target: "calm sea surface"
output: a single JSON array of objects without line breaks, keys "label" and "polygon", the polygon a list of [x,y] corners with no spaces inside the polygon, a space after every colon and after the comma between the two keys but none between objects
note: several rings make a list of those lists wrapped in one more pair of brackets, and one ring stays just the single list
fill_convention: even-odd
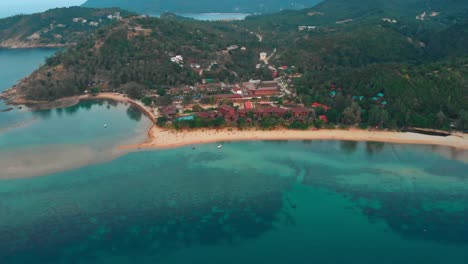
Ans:
[{"label": "calm sea surface", "polygon": [[[33,112],[28,111],[24,108],[13,107],[14,110],[7,112],[0,112],[0,169],[0,179],[5,178],[40,175],[45,173],[58,171],[64,168],[79,167],[86,164],[108,160],[122,153],[116,148],[121,145],[143,142],[146,138],[146,131],[150,125],[150,121],[136,109],[131,106],[111,101],[91,101],[82,101],[79,105],[67,108]],[[52,55],[56,51],[44,49],[29,49],[27,50],[0,50],[0,91],[7,89],[34,70],[48,56]],[[0,110],[10,108],[0,100]]]},{"label": "calm sea surface", "polygon": [[[86,101],[70,108],[32,113],[21,110],[0,114],[0,214],[0,264],[47,263],[110,263],[114,264],[141,263],[361,263],[445,263],[466,264],[468,259],[468,176],[467,153],[440,147],[402,145],[375,143],[301,141],[224,143],[221,150],[214,144],[166,150],[110,155],[118,145],[144,139],[148,121],[138,112],[126,105],[103,101]],[[0,59],[9,56],[10,61],[0,60],[1,75],[11,70],[7,65],[30,67],[11,75],[10,79],[0,75],[0,87],[7,87],[28,73],[50,53],[43,50],[0,51]]]},{"label": "calm sea surface", "polygon": [[[243,20],[248,16],[252,14],[246,13],[177,13],[178,17],[179,16],[205,21],[212,21],[231,20]],[[150,14],[150,16],[153,16],[158,17],[162,14]]]},{"label": "calm sea surface", "polygon": [[256,263],[260,261],[271,263],[457,263],[464,264],[468,258],[468,185],[467,164],[445,158],[431,151],[431,147],[391,145],[375,143],[327,142],[247,142],[243,143],[226,143],[221,151],[213,144],[201,146],[194,150],[188,148],[133,153],[107,163],[42,177],[0,181],[0,256],[3,263]]}]

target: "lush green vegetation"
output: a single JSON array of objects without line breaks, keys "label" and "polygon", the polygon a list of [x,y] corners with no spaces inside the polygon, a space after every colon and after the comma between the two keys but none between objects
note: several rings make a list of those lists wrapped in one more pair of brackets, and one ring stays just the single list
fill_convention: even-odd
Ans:
[{"label": "lush green vegetation", "polygon": [[[169,15],[162,19],[133,17],[100,29],[88,35],[76,46],[60,53],[17,87],[29,98],[49,100],[79,93],[96,86],[103,89],[125,91],[135,97],[146,98],[142,91],[160,95],[158,102],[162,105],[171,104],[171,97],[165,91],[172,86],[194,84],[205,78],[228,82],[237,82],[255,78],[270,79],[273,73],[265,67],[255,70],[259,52],[278,50],[269,62],[274,66],[288,65],[288,70],[279,72],[285,79],[289,73],[300,73],[303,77],[291,79],[298,97],[292,99],[309,107],[312,102],[319,102],[332,108],[327,112],[318,110],[317,115],[325,114],[330,122],[338,125],[391,128],[411,126],[447,129],[453,126],[461,130],[468,129],[468,37],[467,26],[468,2],[459,0],[441,1],[409,0],[382,1],[328,0],[314,8],[297,11],[287,11],[272,15],[256,16],[240,22],[204,22],[182,19]],[[440,14],[420,20],[416,19],[416,15],[437,10]],[[170,57],[181,54],[185,62],[180,65],[170,61]],[[202,73],[190,66],[194,63],[205,69]],[[234,44],[240,48],[226,52],[226,47]],[[396,23],[383,21],[384,16],[395,19]],[[298,30],[304,26],[318,26],[310,30]],[[335,23],[347,19],[353,19],[344,23]],[[257,34],[263,37],[258,41]]]},{"label": "lush green vegetation", "polygon": [[[219,51],[234,43],[247,42],[255,42],[257,38],[242,30],[211,24],[201,26],[187,22],[183,23],[170,20],[163,20],[156,18],[145,18],[135,17],[98,30],[84,39],[75,46],[57,54],[47,60],[46,65],[34,73],[32,77],[17,85],[27,97],[32,99],[49,100],[84,92],[90,88],[98,85],[106,90],[114,90],[127,91],[126,84],[133,82],[139,84],[140,89],[152,89],[156,92],[173,86],[196,83],[207,77],[217,77],[225,79],[234,74],[226,66],[231,59],[229,54],[224,54]],[[215,61],[223,65],[201,75],[189,65],[196,62],[202,68],[208,68]],[[184,55],[184,63],[180,65],[171,61],[171,57],[180,54]]]},{"label": "lush green vegetation", "polygon": [[[331,122],[345,124],[344,117],[352,111],[344,111],[355,102],[361,109],[360,120],[361,126],[374,126],[396,128],[404,126],[413,126],[446,129],[453,125],[460,129],[467,129],[463,122],[468,105],[468,18],[468,2],[456,0],[450,2],[438,0],[431,1],[413,0],[380,1],[328,0],[313,8],[299,11],[287,11],[276,14],[250,17],[245,21],[238,24],[258,32],[264,36],[265,46],[276,47],[279,54],[271,61],[277,65],[294,65],[296,71],[303,73],[302,78],[295,79],[296,89],[304,104],[308,105],[312,102],[318,101],[332,107],[327,116]],[[430,13],[434,11],[441,12],[435,16],[419,20],[415,17],[425,12]],[[381,92],[385,97],[375,102],[371,99]],[[298,26],[316,26],[316,28],[299,30]],[[338,95],[330,96],[332,83]],[[383,18],[396,19],[396,24],[383,20]],[[353,19],[345,23],[335,22]]]}]

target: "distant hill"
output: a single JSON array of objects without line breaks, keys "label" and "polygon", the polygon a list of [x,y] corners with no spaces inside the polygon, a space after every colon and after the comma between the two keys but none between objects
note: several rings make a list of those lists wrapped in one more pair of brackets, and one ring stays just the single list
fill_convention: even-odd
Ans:
[{"label": "distant hill", "polygon": [[29,15],[21,15],[13,16],[8,18],[0,19],[0,47],[7,48],[49,47],[70,45],[76,42],[84,35],[104,26],[116,23],[121,19],[130,13],[116,8],[102,9],[96,9],[75,7],[63,8],[52,9],[45,12]]},{"label": "distant hill", "polygon": [[174,13],[196,13],[219,12],[234,12],[257,13],[271,13],[286,9],[301,9],[313,6],[322,0],[236,0],[224,0],[220,1],[212,0],[200,0],[196,1],[178,0],[88,0],[82,5],[85,7],[97,7],[101,8],[106,7],[117,7],[131,11],[144,14],[155,13],[173,12]]},{"label": "distant hill", "polygon": [[256,26],[267,26],[272,30],[289,30],[300,25],[321,26],[339,26],[343,24],[359,24],[380,21],[387,18],[389,23],[397,22],[411,23],[417,30],[428,28],[441,28],[465,21],[468,14],[468,1],[464,0],[326,0],[313,7],[296,11],[284,11],[277,14],[269,14],[256,16],[247,18]]}]

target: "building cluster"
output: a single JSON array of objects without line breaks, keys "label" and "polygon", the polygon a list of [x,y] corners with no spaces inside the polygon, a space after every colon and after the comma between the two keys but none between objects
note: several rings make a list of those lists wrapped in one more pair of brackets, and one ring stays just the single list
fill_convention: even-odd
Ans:
[{"label": "building cluster", "polygon": [[244,94],[253,97],[261,97],[266,96],[266,97],[279,95],[280,92],[279,85],[278,81],[259,81],[251,80],[253,81],[243,83],[241,91],[236,91],[236,93],[240,94]]},{"label": "building cluster", "polygon": [[[73,18],[72,22],[73,21],[75,23],[80,23],[84,25],[86,25],[86,24],[92,27],[96,27],[99,26],[99,22],[91,21],[88,22],[88,20],[84,18],[78,17],[77,18]],[[102,21],[100,18],[100,22]]]},{"label": "building cluster", "polygon": [[213,120],[219,118],[223,118],[228,123],[236,122],[241,118],[245,118],[249,123],[266,117],[285,118],[289,119],[306,121],[311,116],[315,116],[313,109],[302,107],[298,107],[286,108],[274,106],[270,104],[255,103],[249,100],[244,102],[235,104],[233,106],[225,104],[215,108],[211,108],[207,111],[200,111],[186,115],[179,116],[177,107],[171,105],[160,109],[163,116],[167,117],[170,120],[176,121],[185,120],[190,120],[186,117],[194,118],[195,116],[201,119],[208,120]]},{"label": "building cluster", "polygon": [[171,62],[178,63],[176,64],[182,65],[184,61],[183,57],[181,55],[177,55],[173,57],[171,57]]},{"label": "building cluster", "polygon": [[[105,21],[106,17],[99,18],[98,21],[91,21],[85,18],[81,17],[76,17],[72,19],[73,23],[80,23],[84,25],[88,25],[92,27],[97,27],[103,22],[103,18]],[[113,14],[111,14],[107,16],[107,19],[112,20],[122,20],[122,18],[120,12],[116,12]],[[65,25],[62,26],[65,27]]]}]

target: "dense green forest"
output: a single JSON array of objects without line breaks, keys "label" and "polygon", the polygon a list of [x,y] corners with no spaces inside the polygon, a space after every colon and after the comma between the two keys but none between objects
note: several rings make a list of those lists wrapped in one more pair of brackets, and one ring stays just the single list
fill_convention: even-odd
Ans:
[{"label": "dense green forest", "polygon": [[190,1],[180,0],[94,0],[88,0],[82,5],[86,7],[117,7],[144,14],[153,13],[162,13],[166,12],[183,13],[195,13],[218,12],[234,12],[257,13],[277,12],[284,9],[300,9],[313,6],[321,0],[305,0],[299,1],[277,0],[225,0],[221,1],[209,0]]},{"label": "dense green forest", "polygon": [[[246,31],[237,29],[229,25],[206,24],[205,26],[162,19],[135,16],[131,18],[98,30],[80,41],[76,46],[60,52],[46,60],[46,64],[16,86],[30,99],[39,100],[50,100],[81,93],[90,87],[100,83],[100,88],[115,89],[121,89],[126,84],[132,82],[139,83],[143,89],[151,89],[156,90],[185,84],[189,85],[201,82],[201,78],[220,78],[227,81],[231,78],[234,82],[232,70],[227,68],[231,65],[238,65],[233,63],[230,54],[225,54],[221,51],[232,44],[244,45],[257,42],[257,38]],[[212,69],[201,75],[191,68],[191,64],[199,64],[202,70],[216,62]],[[247,58],[254,62],[258,54],[248,50],[238,55]],[[184,56],[184,64],[173,63],[170,58],[180,54]],[[245,76],[254,71],[254,66],[251,71],[245,73]],[[241,64],[235,67],[242,68]]]},{"label": "dense green forest", "polygon": [[[369,6],[355,0],[327,0],[313,8],[252,17],[236,22],[202,22],[165,14],[161,19],[134,16],[85,35],[76,47],[70,48],[49,59],[45,65],[17,86],[30,99],[48,100],[84,92],[89,86],[121,90],[129,83],[138,83],[142,89],[159,91],[178,85],[190,85],[207,78],[231,83],[245,81],[251,78],[272,79],[272,73],[266,66],[256,69],[260,52],[275,53],[269,61],[274,66],[288,66],[288,70],[279,73],[286,79],[290,73],[299,73],[303,77],[291,79],[298,97],[291,99],[307,106],[316,101],[332,107],[327,113],[318,110],[319,114],[325,114],[332,124],[374,126],[386,128],[398,128],[409,126],[449,129],[454,126],[462,131],[468,128],[468,2],[458,0],[421,0],[369,1]],[[185,61],[180,65],[169,60],[175,55],[182,55]],[[196,64],[206,71],[197,71],[191,66]],[[229,45],[238,45],[237,49],[226,51]]]},{"label": "dense green forest", "polygon": [[[305,105],[318,100],[335,108],[327,114],[331,122],[341,122],[345,110],[356,98],[366,98],[357,102],[361,109],[361,124],[366,125],[375,125],[394,128],[406,126],[428,127],[446,129],[451,125],[457,125],[461,129],[467,129],[468,87],[468,2],[457,0],[450,1],[434,0],[430,1],[416,0],[375,1],[327,0],[313,8],[297,11],[286,11],[276,14],[249,17],[244,21],[235,23],[264,35],[264,45],[278,48],[278,52],[272,61],[277,65],[295,65],[298,72],[304,73],[303,77],[296,81],[296,89]],[[379,111],[386,117],[375,122],[370,112],[375,109],[377,102],[371,100],[378,93],[384,94],[385,108]],[[427,17],[422,20],[416,18],[418,14],[436,12],[437,16]],[[333,85],[339,90],[336,96],[330,97],[330,89]],[[311,26],[313,27],[300,30],[299,26]],[[395,20],[389,21],[383,18]]]}]

